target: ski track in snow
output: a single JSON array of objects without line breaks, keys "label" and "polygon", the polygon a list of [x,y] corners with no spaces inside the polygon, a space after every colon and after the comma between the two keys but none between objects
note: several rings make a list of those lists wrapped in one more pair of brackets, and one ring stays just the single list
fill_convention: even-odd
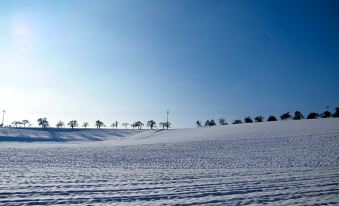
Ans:
[{"label": "ski track in snow", "polygon": [[149,131],[138,133],[123,140],[109,140],[98,142],[48,143],[43,142],[27,143],[0,142],[0,205],[112,205],[283,205],[339,205],[339,120],[334,120],[309,122],[305,120],[268,124],[234,126],[205,129],[194,129],[153,132]]}]

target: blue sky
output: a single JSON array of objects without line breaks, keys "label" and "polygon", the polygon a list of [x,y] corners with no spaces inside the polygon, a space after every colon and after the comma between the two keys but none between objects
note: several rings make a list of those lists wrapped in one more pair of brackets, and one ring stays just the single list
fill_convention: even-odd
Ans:
[{"label": "blue sky", "polygon": [[7,110],[6,123],[16,120],[28,119],[35,123],[38,117],[47,117],[54,126],[59,119],[67,122],[72,119],[76,119],[80,122],[89,121],[93,127],[94,120],[101,119],[109,126],[115,120],[121,122],[146,121],[150,119],[163,122],[166,117],[166,109],[170,110],[170,119],[175,127],[193,127],[196,120],[225,117],[228,122],[246,116],[278,114],[288,111],[302,110],[305,114],[311,111],[322,112],[328,104],[332,110],[339,105],[339,1],[207,1],[189,0],[157,1],[32,1],[13,1],[0,1],[0,94],[0,107]]}]

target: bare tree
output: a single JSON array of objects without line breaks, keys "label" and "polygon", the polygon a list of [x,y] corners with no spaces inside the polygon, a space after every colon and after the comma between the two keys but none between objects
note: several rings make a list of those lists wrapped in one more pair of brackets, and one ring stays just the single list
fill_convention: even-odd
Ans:
[{"label": "bare tree", "polygon": [[153,129],[153,128],[156,124],[157,123],[153,120],[149,120],[147,123],[147,126],[151,128],[152,131]]},{"label": "bare tree", "polygon": [[214,119],[211,119],[209,126],[216,126],[216,123]]},{"label": "bare tree", "polygon": [[127,128],[129,124],[130,123],[122,123],[122,126],[125,127],[126,130]]},{"label": "bare tree", "polygon": [[22,124],[23,124],[25,128],[26,124],[29,124],[29,121],[27,120],[22,120]]},{"label": "bare tree", "polygon": [[282,114],[280,117],[281,120],[286,120],[291,118],[291,114],[290,116],[289,112]]},{"label": "bare tree", "polygon": [[37,121],[39,126],[40,126],[45,129],[45,128],[49,126],[49,122],[48,122],[47,118],[39,118]]},{"label": "bare tree", "polygon": [[138,129],[143,129],[141,128],[145,125],[140,121],[138,121],[134,123],[137,128],[138,126]]},{"label": "bare tree", "polygon": [[23,123],[19,121],[13,121],[12,123],[13,127],[14,125],[17,129],[18,125],[21,125]]},{"label": "bare tree", "polygon": [[274,116],[272,115],[271,114],[267,120],[269,122],[273,121],[277,121],[277,118]]},{"label": "bare tree", "polygon": [[117,129],[117,125],[116,122],[113,122],[111,125],[112,129]]},{"label": "bare tree", "polygon": [[200,121],[198,119],[196,122],[196,126],[198,127],[202,127],[202,125]]},{"label": "bare tree", "polygon": [[62,128],[64,126],[64,122],[60,121],[56,124],[57,128],[61,128],[60,127]]},{"label": "bare tree", "polygon": [[134,131],[135,127],[137,127],[137,123],[136,122],[132,124],[131,123],[131,127],[133,128]]},{"label": "bare tree", "polygon": [[78,127],[78,123],[77,120],[71,120],[68,124],[72,129],[72,131],[74,127]]},{"label": "bare tree", "polygon": [[165,123],[167,122],[160,122],[159,124],[162,128],[163,130],[165,128],[167,124]]},{"label": "bare tree", "polygon": [[97,128],[97,129],[101,129],[101,127],[105,127],[104,123],[102,121],[98,120],[95,122],[95,124]]},{"label": "bare tree", "polygon": [[334,112],[333,117],[338,118],[339,116],[339,107],[335,108],[335,114]]},{"label": "bare tree", "polygon": [[227,125],[228,124],[225,120],[224,118],[220,118],[219,120],[219,124],[222,125]]},{"label": "bare tree", "polygon": [[327,118],[331,117],[331,112],[327,111],[324,111],[321,115],[322,118]]},{"label": "bare tree", "polygon": [[316,119],[320,117],[320,115],[318,113],[312,112],[308,114],[307,119]]},{"label": "bare tree", "polygon": [[232,124],[242,124],[242,121],[238,119],[239,120],[234,120]]},{"label": "bare tree", "polygon": [[111,126],[114,130],[114,128],[117,129],[119,123],[117,122],[119,121],[116,121],[112,123]]},{"label": "bare tree", "polygon": [[255,118],[255,122],[263,122],[264,121],[264,117],[260,115],[256,117]]},{"label": "bare tree", "polygon": [[89,124],[88,122],[84,122],[82,126],[85,128],[86,128],[90,125]]},{"label": "bare tree", "polygon": [[249,116],[248,116],[244,118],[244,122],[247,123],[253,123],[253,121],[251,117]]},{"label": "bare tree", "polygon": [[299,111],[296,111],[294,116],[293,119],[296,120],[300,120],[304,118],[303,114]]}]

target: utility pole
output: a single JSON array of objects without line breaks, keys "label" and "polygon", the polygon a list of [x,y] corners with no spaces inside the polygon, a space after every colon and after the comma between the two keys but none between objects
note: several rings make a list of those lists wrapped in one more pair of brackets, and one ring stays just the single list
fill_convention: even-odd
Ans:
[{"label": "utility pole", "polygon": [[2,122],[1,127],[3,127],[4,121],[4,116],[6,112],[5,110],[1,111],[3,112]]},{"label": "utility pole", "polygon": [[167,110],[167,120],[166,124],[167,130],[169,127],[169,123],[168,118],[169,114],[169,110]]}]

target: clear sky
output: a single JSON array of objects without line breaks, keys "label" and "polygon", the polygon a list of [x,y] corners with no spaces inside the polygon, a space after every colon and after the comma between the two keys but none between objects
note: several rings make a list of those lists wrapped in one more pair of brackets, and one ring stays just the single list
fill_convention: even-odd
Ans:
[{"label": "clear sky", "polygon": [[158,122],[166,119],[166,109],[170,110],[170,119],[175,127],[193,127],[196,120],[225,117],[228,122],[249,115],[278,115],[284,112],[299,110],[305,113],[312,111],[321,112],[328,106],[333,110],[339,103],[339,1],[285,0],[280,1],[238,0],[213,1],[185,0],[140,0],[56,1],[13,0],[0,2],[0,109],[7,109],[5,123],[8,124],[15,120],[27,119],[34,123],[40,117],[47,117],[53,127],[59,119],[67,122],[73,118],[80,122],[87,121],[93,126],[95,120],[100,119],[109,125],[116,120],[123,122],[146,121],[152,119]]}]

